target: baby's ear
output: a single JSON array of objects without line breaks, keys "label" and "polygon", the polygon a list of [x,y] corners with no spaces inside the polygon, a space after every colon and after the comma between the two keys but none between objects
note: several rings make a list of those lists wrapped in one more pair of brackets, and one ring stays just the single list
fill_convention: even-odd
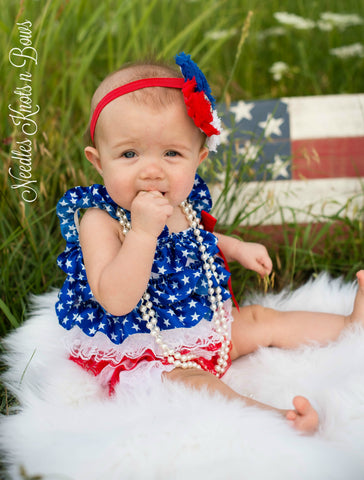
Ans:
[{"label": "baby's ear", "polygon": [[206,147],[202,147],[199,154],[199,164],[201,164],[207,157],[209,153],[209,149]]},{"label": "baby's ear", "polygon": [[93,165],[100,175],[104,174],[103,173],[101,166],[101,161],[100,156],[97,149],[93,147],[89,146],[87,146],[84,150],[85,155],[86,157]]}]

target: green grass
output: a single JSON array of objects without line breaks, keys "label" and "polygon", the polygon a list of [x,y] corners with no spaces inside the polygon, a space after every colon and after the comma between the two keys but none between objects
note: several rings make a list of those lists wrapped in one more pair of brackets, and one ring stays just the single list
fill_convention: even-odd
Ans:
[{"label": "green grass", "polygon": [[[322,12],[351,13],[364,17],[364,3],[360,0],[279,0],[194,0],[99,0],[26,0],[22,1],[0,0],[1,19],[0,24],[0,77],[2,81],[1,123],[0,216],[0,263],[1,269],[0,336],[4,336],[23,322],[29,293],[39,294],[62,284],[63,274],[56,266],[55,259],[64,247],[55,213],[56,202],[66,189],[79,184],[86,185],[100,180],[83,157],[82,135],[88,121],[90,97],[98,83],[106,74],[124,63],[151,55],[170,60],[180,51],[189,52],[205,72],[219,101],[270,98],[299,95],[353,93],[364,92],[364,58],[358,56],[344,59],[330,55],[330,49],[356,43],[364,45],[364,25],[323,31],[318,28],[306,31],[280,25],[273,15],[276,11],[286,11],[316,21]],[[325,270],[351,279],[355,270],[362,264],[363,238],[363,210],[359,210],[355,219],[351,220],[338,213],[328,218],[312,218],[312,223],[304,227],[296,223],[282,224],[282,242],[274,243],[259,230],[242,228],[238,223],[248,215],[248,199],[234,223],[225,227],[229,232],[240,233],[248,240],[261,241],[267,245],[274,261],[276,289],[304,281],[312,274]],[[18,79],[22,69],[9,64],[9,53],[13,47],[20,47],[17,22],[32,22],[32,43],[38,54],[38,63],[28,62],[25,69],[32,74],[32,103],[40,106],[40,112],[34,116],[39,131],[32,137],[32,179],[36,180],[37,198],[33,203],[23,202],[19,189],[12,188],[14,180],[8,177],[8,169],[15,166],[10,153],[21,138],[20,127],[10,122],[8,105],[16,105],[19,99],[13,90],[24,84]],[[240,300],[251,289],[262,288],[256,276],[233,265],[235,289]],[[281,80],[275,81],[269,71],[271,64],[283,60],[289,67]],[[229,147],[225,154],[226,192],[229,188]],[[206,169],[214,172],[223,163],[217,155]],[[2,396],[2,411],[6,412],[7,400]],[[272,34],[272,28],[281,27],[280,35]],[[210,39],[213,32],[220,32],[220,39]],[[219,203],[228,208],[226,195]],[[325,226],[318,228],[313,224],[323,221]]]}]

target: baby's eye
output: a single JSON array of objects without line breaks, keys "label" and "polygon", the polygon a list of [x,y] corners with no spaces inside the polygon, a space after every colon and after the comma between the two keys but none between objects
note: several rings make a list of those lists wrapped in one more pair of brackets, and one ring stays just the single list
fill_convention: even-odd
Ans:
[{"label": "baby's eye", "polygon": [[179,155],[179,153],[175,151],[168,151],[167,153],[166,151],[166,156],[173,157],[175,157]]},{"label": "baby's eye", "polygon": [[131,151],[127,151],[125,152],[120,156],[130,159],[131,159],[135,157],[136,156],[135,152]]}]

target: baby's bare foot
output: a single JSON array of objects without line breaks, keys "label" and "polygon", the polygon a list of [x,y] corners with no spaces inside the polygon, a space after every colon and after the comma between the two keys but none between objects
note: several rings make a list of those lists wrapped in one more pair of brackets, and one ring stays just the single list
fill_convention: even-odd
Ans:
[{"label": "baby's bare foot", "polygon": [[319,419],[317,413],[308,400],[304,397],[300,396],[296,396],[293,400],[293,404],[296,410],[289,410],[286,415],[287,420],[291,422],[294,428],[304,433],[313,434],[317,430],[319,423]]},{"label": "baby's bare foot", "polygon": [[348,317],[349,322],[360,322],[364,325],[364,270],[359,270],[356,275],[358,282],[358,291],[355,298],[354,305],[352,313],[349,318]]}]

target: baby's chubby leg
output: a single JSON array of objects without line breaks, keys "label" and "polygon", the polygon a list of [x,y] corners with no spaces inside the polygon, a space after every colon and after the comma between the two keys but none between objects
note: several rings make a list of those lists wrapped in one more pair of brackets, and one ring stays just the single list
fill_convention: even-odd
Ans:
[{"label": "baby's chubby leg", "polygon": [[[337,338],[343,329],[352,322],[360,322],[364,325],[364,270],[360,270],[357,274],[359,288],[355,300],[352,314],[347,317],[340,315],[299,311],[295,312],[281,312],[256,305],[249,306],[233,311],[234,321],[232,325],[232,341],[231,360],[252,352],[260,346],[273,346],[285,348],[294,348],[306,342],[315,341],[324,344]],[[307,399],[301,396],[293,397],[293,409],[288,410],[278,409],[261,403],[237,393],[219,379],[210,373],[195,369],[187,370],[177,368],[165,374],[165,378],[172,381],[178,381],[197,389],[204,388],[221,393],[228,398],[241,400],[247,405],[261,408],[278,412],[284,417],[299,431],[306,433],[312,433],[316,431],[319,423],[318,414]]]},{"label": "baby's chubby leg", "polygon": [[315,432],[318,427],[319,421],[317,413],[307,399],[303,397],[294,397],[293,404],[294,408],[289,410],[278,409],[259,402],[248,397],[242,396],[236,392],[211,373],[205,371],[194,369],[185,370],[180,368],[176,368],[170,372],[164,374],[164,378],[171,381],[175,381],[183,383],[188,386],[195,389],[201,389],[205,388],[212,392],[218,392],[230,399],[238,399],[242,401],[248,406],[254,406],[263,409],[277,412],[289,421],[296,430],[309,434]]},{"label": "baby's chubby leg", "polygon": [[279,311],[257,305],[241,307],[239,312],[233,308],[232,341],[233,347],[231,353],[232,360],[254,351],[260,346],[266,347],[271,346],[283,348],[295,348],[305,343],[313,341],[323,345],[336,340],[344,328],[352,322],[361,322],[364,326],[364,270],[357,272],[358,290],[351,315],[347,316],[329,313],[321,313],[302,311]]}]

